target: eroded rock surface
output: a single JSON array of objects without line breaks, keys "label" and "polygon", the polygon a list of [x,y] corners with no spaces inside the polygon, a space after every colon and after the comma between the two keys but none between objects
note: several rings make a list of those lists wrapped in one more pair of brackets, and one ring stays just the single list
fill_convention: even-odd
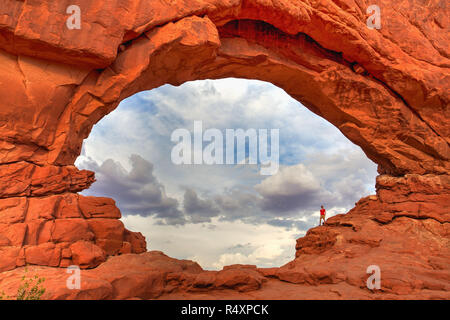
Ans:
[{"label": "eroded rock surface", "polygon": [[29,264],[66,267],[75,264],[83,268],[92,268],[105,261],[107,256],[126,253],[140,253],[146,251],[146,243],[144,238],[141,234],[128,231],[120,220],[121,214],[114,201],[108,198],[86,197],[81,195],[69,193],[40,197],[16,197],[0,199],[0,272]]},{"label": "eroded rock surface", "polygon": [[[367,28],[367,3],[361,0],[349,1],[255,0],[79,1],[82,22],[80,30],[69,30],[66,26],[66,2],[4,0],[0,5],[0,270],[0,286],[13,291],[26,264],[34,265],[30,270],[48,278],[48,298],[236,298],[449,298],[450,250],[449,240],[450,98],[449,9],[445,1],[387,0],[372,1],[381,7],[381,30]],[[94,183],[94,173],[75,168],[73,164],[94,124],[117,107],[120,101],[137,92],[154,88],[167,83],[178,85],[189,80],[240,77],[269,81],[280,87],[315,113],[328,120],[378,164],[377,194],[361,200],[349,213],[330,218],[325,226],[311,229],[305,237],[298,240],[296,259],[281,268],[259,269],[248,266],[235,266],[219,272],[204,272],[196,263],[175,260],[154,252],[146,253],[146,243],[141,235],[124,229],[119,212],[112,199],[87,197],[76,194]],[[83,269],[83,290],[66,291],[64,266],[78,263]],[[365,287],[366,269],[369,264],[379,264],[383,273],[382,291],[372,292]]]}]

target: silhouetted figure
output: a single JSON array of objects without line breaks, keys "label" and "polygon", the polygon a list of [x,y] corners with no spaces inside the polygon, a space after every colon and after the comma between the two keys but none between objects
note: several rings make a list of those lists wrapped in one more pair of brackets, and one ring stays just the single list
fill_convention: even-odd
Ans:
[{"label": "silhouetted figure", "polygon": [[320,211],[320,215],[319,226],[323,224],[321,223],[323,219],[323,223],[325,223],[325,221],[326,211],[323,206],[322,204]]}]

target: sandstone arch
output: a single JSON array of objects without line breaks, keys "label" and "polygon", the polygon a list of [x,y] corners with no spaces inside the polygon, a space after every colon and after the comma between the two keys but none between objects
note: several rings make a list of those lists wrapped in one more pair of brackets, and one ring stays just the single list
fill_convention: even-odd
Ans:
[{"label": "sandstone arch", "polygon": [[[73,164],[93,125],[116,107],[121,100],[137,92],[169,83],[178,85],[188,80],[229,77],[253,78],[272,82],[337,127],[379,165],[376,196],[361,200],[349,214],[334,218],[325,229],[314,229],[297,243],[297,256],[309,255],[326,250],[333,256],[344,250],[346,243],[378,248],[382,240],[373,235],[400,223],[429,230],[433,241],[426,244],[436,249],[427,259],[437,259],[440,270],[449,264],[449,243],[450,157],[449,92],[448,9],[442,1],[401,1],[393,8],[388,0],[375,1],[382,10],[382,28],[378,30],[367,29],[366,1],[340,1],[192,0],[189,8],[180,0],[149,1],[123,0],[103,2],[79,1],[82,14],[82,29],[74,30],[65,29],[66,3],[8,0],[0,8],[0,98],[0,222],[2,226],[0,237],[1,271],[13,269],[26,263],[51,266],[64,266],[74,262],[88,268],[98,265],[108,255],[145,251],[145,241],[138,235],[125,230],[116,219],[120,216],[112,200],[82,197],[76,194],[94,182],[93,173],[76,169]],[[304,274],[285,271],[303,267],[297,258],[289,267],[275,272],[278,278],[297,283],[307,281]],[[343,271],[344,276],[328,275],[329,281],[345,281],[353,285],[355,280]],[[326,242],[315,238],[322,232],[326,233]],[[350,249],[349,255],[360,255],[360,249]],[[450,281],[447,277],[443,292],[448,290]],[[350,226],[355,234],[343,230]],[[431,279],[441,278],[438,271]],[[86,258],[85,251],[95,252]]]}]

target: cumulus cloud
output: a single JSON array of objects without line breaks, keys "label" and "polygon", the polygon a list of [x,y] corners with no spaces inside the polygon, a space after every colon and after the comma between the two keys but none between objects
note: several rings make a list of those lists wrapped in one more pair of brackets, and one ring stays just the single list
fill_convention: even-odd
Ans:
[{"label": "cumulus cloud", "polygon": [[265,179],[259,184],[254,187],[263,198],[262,207],[265,210],[280,212],[285,212],[300,209],[309,209],[316,205],[320,202],[320,198],[323,191],[319,182],[311,172],[302,164],[284,167],[276,174]]},{"label": "cumulus cloud", "polygon": [[210,218],[218,215],[220,211],[214,204],[213,200],[204,200],[200,199],[195,191],[191,189],[186,189],[184,196],[184,209],[186,213],[190,216],[191,222],[196,223],[210,222],[211,220]]},{"label": "cumulus cloud", "polygon": [[285,248],[279,243],[267,243],[259,246],[253,247],[253,250],[248,253],[236,252],[224,253],[220,255],[218,261],[213,264],[214,268],[219,269],[226,265],[237,264],[249,264],[266,265],[281,258],[285,252]]},{"label": "cumulus cloud", "polygon": [[313,153],[305,160],[304,164],[314,175],[325,186],[332,196],[327,202],[334,207],[342,207],[351,208],[357,200],[364,196],[375,192],[374,186],[377,173],[375,164],[368,159],[361,150],[350,148],[343,148],[333,153],[317,152]]},{"label": "cumulus cloud", "polygon": [[250,189],[236,187],[215,195],[214,200],[216,204],[220,209],[222,213],[221,220],[227,220],[231,221],[236,220],[240,220],[252,223],[263,223],[265,219],[259,212],[259,204],[260,198]]},{"label": "cumulus cloud", "polygon": [[[301,234],[294,230],[286,230],[265,224],[255,225],[243,223],[239,221],[219,221],[217,217],[212,219],[212,224],[218,227],[210,230],[209,224],[186,224],[182,226],[164,225],[157,225],[156,217],[145,217],[134,215],[129,215],[122,218],[125,225],[132,230],[142,232],[148,240],[148,250],[163,250],[167,255],[181,259],[189,259],[197,262],[205,269],[220,269],[225,265],[242,262],[242,263],[255,264],[261,267],[273,267],[282,265],[295,258],[295,241]],[[243,255],[244,259],[239,260]]]},{"label": "cumulus cloud", "polygon": [[[363,172],[354,173],[351,168],[361,160],[354,156],[321,155],[321,161],[306,165],[302,164],[281,167],[277,174],[267,177],[255,185],[235,185],[229,188],[216,188],[200,196],[197,190],[188,186],[183,186],[185,192],[179,197],[166,193],[166,188],[154,174],[154,165],[140,155],[132,154],[129,160],[131,166],[129,172],[118,162],[108,158],[100,165],[86,155],[79,163],[79,167],[95,171],[97,176],[97,182],[85,193],[95,195],[102,195],[115,198],[124,215],[137,214],[144,216],[155,216],[161,223],[177,225],[188,223],[209,223],[213,217],[218,217],[220,221],[233,221],[240,220],[246,223],[255,224],[265,223],[274,226],[305,230],[317,224],[315,214],[322,203],[329,211],[329,216],[338,213],[345,213],[367,190],[367,180],[357,176]],[[335,168],[329,169],[335,161],[341,164]]]},{"label": "cumulus cloud", "polygon": [[128,214],[138,214],[144,216],[149,216],[153,215],[161,219],[162,222],[170,224],[183,224],[186,222],[182,212],[178,208],[179,204],[177,200],[166,195],[164,185],[160,183],[153,173],[153,164],[144,159],[138,155],[134,154],[130,156],[131,169],[128,173],[120,163],[108,158],[100,165],[90,158],[86,158],[78,166],[90,170],[95,171],[97,180],[87,193],[99,196],[107,196],[115,199],[120,209]]},{"label": "cumulus cloud", "polygon": [[307,230],[311,228],[312,227],[317,225],[317,219],[311,219],[315,217],[310,217],[306,220],[282,219],[278,218],[269,220],[267,222],[268,225],[279,227],[283,227],[287,229],[291,229],[295,228],[299,230]]}]

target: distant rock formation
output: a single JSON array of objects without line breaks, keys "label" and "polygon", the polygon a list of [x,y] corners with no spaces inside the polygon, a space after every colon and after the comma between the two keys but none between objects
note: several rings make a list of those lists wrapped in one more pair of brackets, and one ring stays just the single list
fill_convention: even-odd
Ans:
[{"label": "distant rock formation", "polygon": [[[25,263],[48,279],[47,298],[200,298],[213,296],[219,298],[450,298],[450,209],[449,8],[437,0],[428,1],[426,7],[417,1],[399,0],[393,9],[391,0],[374,1],[381,9],[381,29],[369,29],[364,1],[241,0],[143,1],[138,0],[96,1],[80,0],[81,29],[66,29],[66,2],[6,0],[0,6],[0,287],[14,291]],[[219,272],[203,271],[196,263],[174,260],[156,252],[146,252],[146,240],[138,233],[127,231],[119,220],[120,212],[111,199],[80,196],[76,193],[87,188],[94,182],[94,173],[76,168],[73,164],[94,124],[117,107],[120,101],[139,91],[151,89],[167,83],[178,85],[190,80],[235,77],[265,80],[277,85],[314,112],[332,123],[378,165],[377,194],[360,200],[349,213],[330,218],[325,225],[309,230],[306,236],[298,240],[296,259],[281,268],[264,269],[248,266],[233,266]],[[83,268],[83,290],[70,292],[65,286],[65,266],[76,264]],[[366,267],[373,264],[379,265],[382,272],[381,290],[370,291],[366,286]]]}]

